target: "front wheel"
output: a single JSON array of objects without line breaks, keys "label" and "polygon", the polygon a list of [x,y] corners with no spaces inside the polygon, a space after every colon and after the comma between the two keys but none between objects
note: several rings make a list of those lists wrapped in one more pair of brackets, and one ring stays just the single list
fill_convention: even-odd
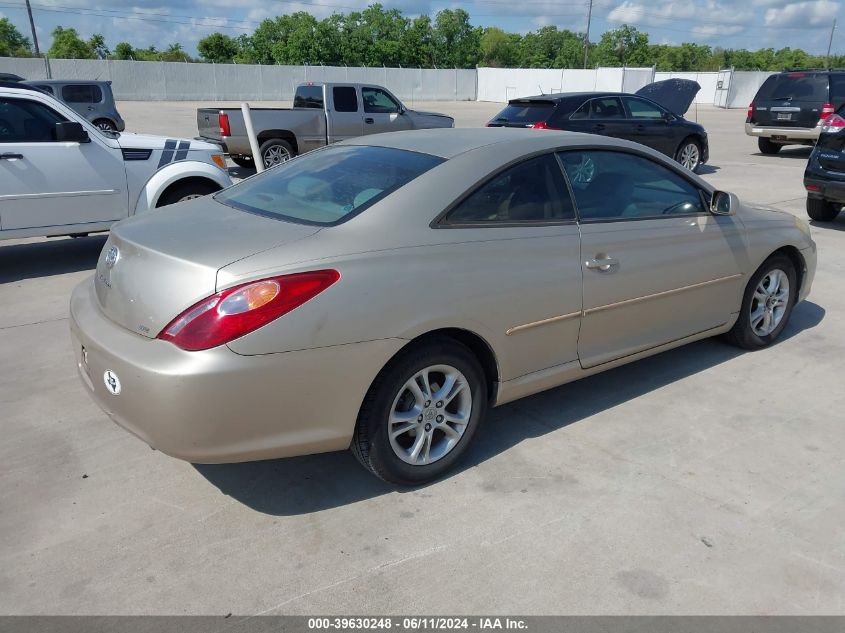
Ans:
[{"label": "front wheel", "polygon": [[751,278],[744,293],[742,307],[737,321],[728,334],[728,340],[736,346],[751,350],[759,349],[767,346],[774,342],[786,327],[797,298],[797,273],[794,265],[789,258],[781,254],[775,254],[768,258]]},{"label": "front wheel", "polygon": [[774,155],[780,152],[780,151],[783,146],[780,144],[772,142],[770,139],[763,137],[758,137],[758,148],[761,153],[767,155]]},{"label": "front wheel", "polygon": [[443,338],[417,344],[401,352],[376,377],[361,408],[351,445],[355,457],[371,472],[385,481],[405,485],[416,485],[434,480],[451,468],[466,450],[487,408],[487,386],[480,364],[469,349],[457,342]]},{"label": "front wheel", "polygon": [[260,146],[259,151],[265,168],[270,168],[286,162],[294,157],[296,153],[291,144],[282,139],[274,138],[266,141]]},{"label": "front wheel", "polygon": [[812,220],[824,222],[828,222],[832,221],[837,217],[839,210],[837,206],[827,200],[808,197],[806,205],[807,214]]},{"label": "front wheel", "polygon": [[688,170],[695,172],[701,164],[701,145],[695,139],[690,138],[683,140],[676,153],[675,160]]},{"label": "front wheel", "polygon": [[157,208],[163,207],[172,204],[202,197],[220,190],[220,187],[210,182],[204,181],[190,181],[182,183],[176,183],[163,193],[156,205]]}]

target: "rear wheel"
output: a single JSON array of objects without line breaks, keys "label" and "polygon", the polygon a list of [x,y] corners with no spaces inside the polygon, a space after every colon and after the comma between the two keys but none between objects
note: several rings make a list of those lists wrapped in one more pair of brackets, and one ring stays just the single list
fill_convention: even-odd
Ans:
[{"label": "rear wheel", "polygon": [[220,189],[217,185],[207,181],[190,181],[182,183],[177,183],[171,186],[160,198],[156,206],[157,208],[180,202],[197,198],[216,192]]},{"label": "rear wheel", "polygon": [[252,156],[242,155],[230,155],[231,160],[240,167],[245,168],[255,168],[255,164]]},{"label": "rear wheel", "polygon": [[684,140],[680,145],[676,153],[675,160],[688,170],[695,172],[701,163],[701,147],[699,142],[690,137]]},{"label": "rear wheel", "polygon": [[487,408],[487,389],[483,371],[478,361],[468,348],[448,338],[437,338],[414,345],[399,353],[376,377],[362,405],[351,445],[352,450],[358,460],[375,475],[387,481],[404,485],[422,484],[437,478],[451,468],[468,447]]},{"label": "rear wheel", "polygon": [[797,297],[797,274],[791,259],[779,253],[769,257],[751,278],[744,293],[742,307],[737,321],[727,336],[729,341],[738,347],[753,350],[768,346],[778,338],[788,322]]},{"label": "rear wheel", "polygon": [[839,212],[839,208],[829,201],[822,199],[808,197],[806,205],[807,213],[812,220],[826,222],[833,221],[837,216]]},{"label": "rear wheel", "polygon": [[763,137],[758,137],[758,147],[761,153],[768,155],[773,155],[779,153],[782,147],[782,145],[773,142],[767,138]]},{"label": "rear wheel", "polygon": [[287,161],[294,157],[296,153],[291,144],[282,139],[275,138],[265,141],[260,147],[259,152],[263,160],[264,166],[266,168],[274,167]]}]

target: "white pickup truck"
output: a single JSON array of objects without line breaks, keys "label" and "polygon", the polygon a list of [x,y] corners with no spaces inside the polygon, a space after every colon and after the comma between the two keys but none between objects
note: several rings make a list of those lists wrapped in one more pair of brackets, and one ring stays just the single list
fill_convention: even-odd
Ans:
[{"label": "white pickup truck", "polygon": [[102,131],[46,92],[0,81],[0,240],[36,236],[75,235],[107,230],[112,223],[137,213],[219,190],[231,184],[223,155],[216,146],[192,140]]}]

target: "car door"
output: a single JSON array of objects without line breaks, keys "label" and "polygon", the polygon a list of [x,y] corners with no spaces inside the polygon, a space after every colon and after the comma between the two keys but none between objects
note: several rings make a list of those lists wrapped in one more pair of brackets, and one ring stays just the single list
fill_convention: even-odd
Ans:
[{"label": "car door", "polygon": [[329,128],[329,142],[331,143],[363,135],[363,119],[362,108],[355,85],[346,86],[333,86],[331,92],[331,109],[328,114]]},{"label": "car door", "polygon": [[628,123],[620,97],[611,96],[593,98],[586,102],[570,116],[569,123],[566,127],[573,131],[583,132],[619,138],[626,134]]},{"label": "car door", "polygon": [[624,97],[623,100],[630,123],[627,134],[624,138],[647,146],[672,157],[680,139],[676,139],[676,135],[670,127],[670,123],[674,118],[673,116],[655,104],[638,97]]},{"label": "car door", "polygon": [[55,123],[69,120],[47,103],[30,98],[0,95],[0,227],[5,230],[82,224],[117,220],[127,216],[128,201],[126,178],[122,155],[119,149],[113,148],[96,132],[90,131],[91,139],[89,143],[59,142],[55,141]]},{"label": "car door", "polygon": [[463,244],[476,246],[463,248],[461,261],[450,262],[447,255],[434,266],[454,266],[460,270],[459,277],[477,290],[469,294],[468,303],[482,317],[490,332],[497,333],[496,347],[502,357],[506,379],[518,378],[531,373],[577,361],[577,342],[581,308],[580,238],[573,205],[561,171],[553,152],[524,160],[495,174],[460,201],[438,224],[438,228],[467,231]]},{"label": "car door", "polygon": [[402,106],[392,95],[382,88],[370,86],[361,86],[364,115],[364,121],[363,130],[364,134],[370,134],[410,129],[411,125],[410,120],[404,115]]},{"label": "car door", "polygon": [[[701,189],[677,171],[645,155],[613,150],[571,150],[559,154],[572,186],[581,225],[584,311],[578,345],[580,363],[585,369],[724,325],[738,309],[736,298],[744,281],[741,273],[744,249],[740,223],[735,217],[710,215]],[[592,176],[586,181],[573,178],[586,162],[592,164]]]}]

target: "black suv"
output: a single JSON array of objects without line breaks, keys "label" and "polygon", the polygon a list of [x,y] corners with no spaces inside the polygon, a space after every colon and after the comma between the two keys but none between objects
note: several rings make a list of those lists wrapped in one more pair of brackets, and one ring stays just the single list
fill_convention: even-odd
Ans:
[{"label": "black suv", "polygon": [[815,70],[777,73],[767,78],[760,88],[749,107],[745,127],[746,134],[758,137],[758,148],[764,154],[777,154],[783,146],[792,144],[813,145],[819,137],[822,120],[829,116],[845,103],[845,70]]},{"label": "black suv", "polygon": [[534,96],[510,100],[507,107],[487,123],[487,127],[514,127],[561,130],[597,134],[630,140],[648,146],[673,158],[691,171],[695,171],[709,159],[708,135],[701,125],[687,120],[683,117],[700,89],[699,84],[691,80],[671,79],[649,84],[634,94],[607,92],[561,93]]},{"label": "black suv", "polygon": [[845,203],[845,106],[841,106],[837,113],[827,117],[820,129],[819,139],[809,159],[804,176],[804,184],[807,191],[807,214],[815,221],[833,221]]}]

